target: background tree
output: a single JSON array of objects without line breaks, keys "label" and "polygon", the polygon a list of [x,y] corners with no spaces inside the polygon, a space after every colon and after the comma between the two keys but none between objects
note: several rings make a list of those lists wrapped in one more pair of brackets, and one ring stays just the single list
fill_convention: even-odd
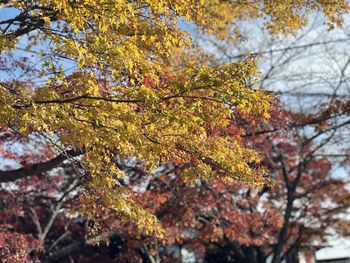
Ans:
[{"label": "background tree", "polygon": [[[248,52],[260,55],[260,68],[263,73],[262,81],[259,85],[264,86],[272,93],[277,92],[281,94],[285,106],[292,111],[304,114],[309,117],[300,119],[298,125],[307,124],[308,128],[302,132],[309,137],[312,133],[316,138],[317,144],[321,146],[317,154],[327,159],[333,164],[332,173],[338,177],[348,177],[348,152],[349,124],[348,120],[349,114],[347,107],[349,95],[349,60],[347,52],[349,41],[349,33],[346,27],[327,33],[323,19],[317,16],[312,16],[311,23],[304,29],[298,32],[296,38],[271,38],[266,32],[255,27],[244,26],[246,42],[241,45],[232,45],[228,42],[214,42],[219,61],[233,61]],[[332,234],[328,240],[332,246],[340,238]],[[318,135],[314,133],[315,131],[311,124],[315,125]],[[295,123],[291,122],[288,126],[293,127]],[[313,118],[309,118],[311,113],[315,114]],[[206,44],[214,41],[205,41]]]},{"label": "background tree", "polygon": [[[310,130],[312,126],[297,126],[288,132],[282,131],[281,123],[305,123],[305,120],[315,120],[316,116],[303,116],[278,110],[273,114],[275,123],[265,124],[253,132],[247,125],[247,131],[240,127],[247,136],[247,143],[253,143],[265,153],[266,158],[265,162],[271,170],[270,176],[273,186],[267,186],[259,191],[242,185],[200,181],[195,185],[189,185],[174,175],[167,176],[163,174],[151,182],[146,195],[142,194],[140,198],[146,202],[150,199],[153,206],[157,206],[156,213],[169,229],[168,243],[164,242],[163,247],[172,244],[179,249],[184,248],[195,251],[207,262],[264,262],[271,256],[273,262],[280,262],[284,259],[290,259],[294,262],[293,256],[303,250],[313,250],[315,246],[323,245],[328,235],[348,235],[349,222],[345,215],[349,209],[348,178],[335,178],[332,169],[332,158],[320,153],[327,140],[318,141],[318,137],[326,134],[325,130],[305,135],[304,129]],[[170,255],[166,253],[168,249],[162,248],[164,258],[170,257],[174,260],[181,254]],[[280,119],[276,118],[280,112]]]}]

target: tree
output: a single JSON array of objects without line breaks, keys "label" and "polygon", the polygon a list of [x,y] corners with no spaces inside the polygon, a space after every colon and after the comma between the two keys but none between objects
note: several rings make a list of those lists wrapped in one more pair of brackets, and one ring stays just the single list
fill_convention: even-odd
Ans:
[{"label": "tree", "polygon": [[[272,39],[265,33],[259,34],[260,38],[255,36],[250,38],[254,44],[257,38],[262,41],[254,46],[248,45],[243,45],[237,48],[245,47],[244,52],[232,51],[232,46],[215,42],[224,58],[230,60],[238,59],[240,53],[251,52],[261,54],[263,62],[262,67],[264,75],[260,84],[272,92],[277,90],[282,94],[285,104],[294,111],[301,113],[298,123],[289,123],[290,127],[307,124],[308,129],[303,131],[312,141],[314,136],[318,146],[317,153],[318,157],[326,158],[332,165],[334,172],[346,171],[340,175],[346,178],[348,171],[349,153],[348,155],[349,113],[348,103],[349,97],[348,89],[349,73],[349,57],[342,51],[347,49],[349,41],[346,30],[338,30],[330,34],[322,27],[318,17],[304,30],[299,32],[296,39]],[[337,238],[334,233],[327,242],[331,242]]]},{"label": "tree", "polygon": [[[336,178],[332,173],[333,161],[330,156],[322,155],[320,150],[329,137],[320,141],[319,137],[327,134],[327,130],[321,130],[317,121],[321,116],[302,116],[298,114],[285,112],[279,108],[272,114],[276,118],[269,125],[263,124],[257,130],[253,131],[249,122],[244,121],[238,130],[247,136],[247,143],[256,144],[266,155],[265,164],[269,166],[272,184],[260,190],[235,183],[226,183],[219,181],[206,182],[202,180],[190,185],[182,180],[173,170],[161,172],[148,181],[147,190],[139,192],[137,197],[152,208],[166,230],[165,240],[157,241],[143,237],[138,234],[133,236],[120,234],[124,239],[124,249],[128,248],[136,251],[149,248],[149,254],[157,262],[157,257],[164,261],[177,262],[181,257],[181,248],[193,251],[207,262],[264,262],[271,256],[273,262],[280,262],[284,259],[291,258],[300,251],[310,249],[322,245],[329,234],[349,235],[349,219],[343,216],[349,211],[349,182],[347,178]],[[292,123],[295,127],[288,132],[282,132],[283,124]],[[313,126],[317,128],[316,134],[305,134],[303,131],[307,125],[309,130]],[[276,117],[281,112],[280,119]]]},{"label": "tree", "polygon": [[[238,21],[266,18],[265,26],[273,33],[291,33],[305,24],[308,13],[319,9],[328,19],[331,26],[341,24],[343,15],[349,8],[346,0],[331,4],[323,1],[306,2],[302,1],[261,1],[245,3],[215,0],[209,1],[69,1],[17,1],[5,0],[0,2],[11,17],[1,20],[0,48],[3,59],[2,63],[14,65],[13,72],[25,71],[14,79],[9,76],[1,83],[0,96],[0,123],[23,135],[34,135],[51,144],[54,155],[30,166],[4,170],[0,174],[0,182],[7,182],[43,173],[57,166],[65,160],[80,156],[80,164],[76,171],[85,177],[85,189],[83,214],[91,218],[98,218],[101,207],[113,210],[147,229],[157,231],[155,218],[132,201],[120,181],[124,175],[115,163],[115,157],[123,159],[136,158],[143,161],[146,168],[151,171],[160,165],[173,160],[187,169],[182,174],[186,179],[203,178],[219,178],[223,180],[241,180],[258,186],[262,184],[265,171],[254,167],[261,159],[255,151],[244,147],[231,136],[213,132],[217,125],[226,126],[230,123],[233,109],[238,109],[247,114],[257,115],[267,118],[270,97],[261,90],[253,90],[252,86],[257,79],[256,65],[253,57],[249,56],[236,63],[216,66],[188,61],[175,71],[171,62],[171,54],[190,45],[190,37],[179,25],[180,21],[193,22],[201,32],[223,38],[238,30]],[[34,58],[17,58],[24,54],[33,54]]]},{"label": "tree", "polygon": [[[275,263],[291,257],[300,250],[313,249],[313,245],[322,245],[328,235],[336,232],[342,235],[349,235],[349,221],[344,215],[349,209],[349,182],[347,178],[336,178],[331,172],[334,166],[330,156],[322,155],[321,149],[327,139],[318,140],[327,133],[327,129],[322,130],[318,123],[319,115],[302,115],[284,111],[277,105],[272,110],[273,119],[263,122],[246,114],[236,113],[235,120],[227,130],[219,125],[215,128],[215,133],[226,133],[259,150],[265,157],[262,163],[270,169],[268,179],[270,183],[259,189],[250,186],[245,183],[225,182],[219,179],[209,181],[201,179],[191,183],[186,182],[181,174],[184,170],[179,163],[174,162],[160,168],[153,174],[148,173],[142,162],[119,160],[116,165],[128,175],[128,180],[124,182],[135,202],[147,208],[156,216],[165,232],[162,239],[154,235],[149,235],[129,222],[116,217],[112,210],[108,210],[98,207],[100,227],[92,236],[88,226],[94,222],[83,217],[73,218],[74,211],[79,211],[80,201],[78,192],[83,191],[81,178],[77,180],[75,169],[68,164],[64,168],[66,172],[59,175],[52,174],[34,182],[27,177],[18,188],[1,190],[3,206],[0,224],[5,231],[1,235],[25,235],[26,241],[35,238],[36,243],[30,243],[33,259],[51,262],[64,262],[70,258],[76,262],[104,262],[114,260],[118,262],[181,262],[181,251],[186,250],[194,253],[198,260],[202,259],[206,262],[252,262],[265,263],[268,257],[274,256]],[[23,243],[15,245],[15,251],[22,251]],[[316,134],[309,132],[314,126]],[[98,239],[101,246],[94,246]],[[15,255],[7,252],[7,257]],[[7,198],[11,195],[17,198]],[[342,108],[337,106],[336,111]],[[302,132],[307,129],[309,133]]]}]

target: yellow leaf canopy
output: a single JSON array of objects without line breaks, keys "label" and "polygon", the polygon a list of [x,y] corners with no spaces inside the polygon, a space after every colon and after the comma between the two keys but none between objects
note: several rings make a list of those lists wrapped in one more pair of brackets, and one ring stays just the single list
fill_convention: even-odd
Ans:
[{"label": "yellow leaf canopy", "polygon": [[[172,62],[175,56],[191,44],[189,33],[179,27],[179,20],[194,24],[200,32],[213,35],[220,39],[232,38],[239,21],[261,19],[271,33],[290,33],[305,25],[307,16],[313,10],[322,11],[332,25],[339,25],[342,21],[342,15],[348,11],[347,0],[341,0],[330,4],[325,1],[293,0],[228,1],[220,0],[145,0],[141,1],[119,0],[6,0],[0,2],[3,10],[7,9],[14,14],[12,18],[0,19],[0,48],[3,57],[14,58],[25,41],[25,52],[33,53],[45,60],[39,73],[40,79],[30,92],[25,92],[27,83],[18,78],[15,86],[5,82],[0,83],[0,122],[25,134],[34,133],[57,137],[61,150],[74,149],[82,152],[82,162],[89,173],[89,187],[103,194],[99,204],[126,216],[140,225],[152,228],[157,221],[130,201],[121,186],[116,187],[117,179],[124,176],[114,161],[115,155],[122,158],[133,157],[142,160],[150,170],[173,159],[179,161],[187,168],[184,174],[189,178],[208,178],[219,177],[225,180],[240,180],[259,185],[264,171],[252,168],[250,164],[259,162],[259,157],[253,150],[244,148],[233,136],[212,132],[219,126],[224,128],[232,122],[234,110],[267,118],[270,97],[262,91],[251,89],[258,77],[254,58],[248,56],[243,60],[234,64],[215,66],[191,60],[183,61],[180,67],[173,67]],[[91,194],[92,205],[85,211],[88,215],[96,204]],[[73,69],[67,70],[67,61],[73,62]]]}]

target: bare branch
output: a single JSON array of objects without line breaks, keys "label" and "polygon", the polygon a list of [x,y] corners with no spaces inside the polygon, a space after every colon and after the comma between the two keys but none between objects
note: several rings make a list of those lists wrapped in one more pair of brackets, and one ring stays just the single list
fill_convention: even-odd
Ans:
[{"label": "bare branch", "polygon": [[49,171],[61,164],[64,161],[70,158],[76,157],[82,154],[83,154],[83,152],[79,150],[70,150],[68,151],[60,154],[54,158],[48,161],[34,164],[30,167],[29,168],[25,167],[20,168],[15,170],[1,171],[0,172],[0,183],[5,182],[11,182],[19,179],[41,174]]}]

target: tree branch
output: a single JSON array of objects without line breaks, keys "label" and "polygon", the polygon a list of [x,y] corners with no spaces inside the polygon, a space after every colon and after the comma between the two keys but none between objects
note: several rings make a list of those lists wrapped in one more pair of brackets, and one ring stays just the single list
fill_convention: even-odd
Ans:
[{"label": "tree branch", "polygon": [[83,154],[83,152],[79,150],[70,150],[68,151],[60,154],[54,158],[48,161],[43,162],[34,164],[30,167],[29,168],[23,167],[15,170],[1,171],[0,172],[0,183],[5,182],[10,182],[23,178],[41,174],[42,173],[49,171],[54,168],[56,167],[64,161],[73,157],[76,157],[82,154]]},{"label": "tree branch", "polygon": [[109,238],[115,234],[115,231],[110,231],[105,233],[104,233],[99,236],[89,239],[75,242],[71,244],[61,248],[54,252],[49,253],[43,256],[43,262],[53,262],[64,258],[81,250],[88,246],[94,245],[98,241],[102,241]]}]

